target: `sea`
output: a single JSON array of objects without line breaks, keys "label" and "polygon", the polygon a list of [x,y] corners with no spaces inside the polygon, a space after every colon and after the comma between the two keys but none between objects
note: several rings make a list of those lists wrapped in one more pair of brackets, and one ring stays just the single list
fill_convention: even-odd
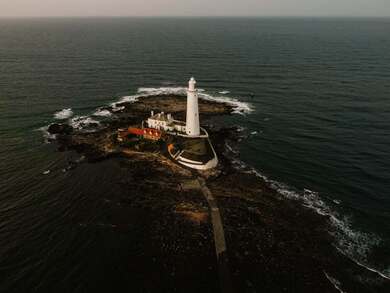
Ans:
[{"label": "sea", "polygon": [[0,292],[36,292],[51,291],[77,292],[85,290],[82,280],[89,280],[98,285],[110,282],[119,274],[114,263],[121,259],[121,238],[113,235],[102,237],[99,230],[110,229],[110,222],[105,217],[105,203],[96,198],[108,197],[116,188],[112,182],[116,172],[102,164],[84,164],[74,170],[66,170],[69,156],[78,156],[67,152],[58,152],[55,145],[47,141],[47,125],[57,122],[68,122],[80,130],[109,117],[110,113],[99,108],[121,101],[132,101],[146,95],[184,93],[189,78],[194,75],[202,98],[231,103],[236,111],[232,116],[223,118],[226,126],[237,126],[247,137],[239,145],[239,162],[235,165],[249,167],[266,180],[288,200],[300,200],[303,207],[327,217],[333,226],[334,246],[357,264],[378,274],[379,278],[390,279],[390,18],[208,18],[0,18]]}]

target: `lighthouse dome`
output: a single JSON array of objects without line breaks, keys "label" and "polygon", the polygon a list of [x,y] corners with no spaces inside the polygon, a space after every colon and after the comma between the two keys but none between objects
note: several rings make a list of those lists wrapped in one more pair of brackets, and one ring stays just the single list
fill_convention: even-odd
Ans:
[{"label": "lighthouse dome", "polygon": [[189,80],[189,91],[195,91],[196,79],[195,81],[194,77],[190,77],[192,78]]}]

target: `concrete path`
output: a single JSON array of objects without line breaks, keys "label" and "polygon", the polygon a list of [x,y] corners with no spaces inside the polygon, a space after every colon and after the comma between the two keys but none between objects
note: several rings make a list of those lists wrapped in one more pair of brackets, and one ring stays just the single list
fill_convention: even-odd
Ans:
[{"label": "concrete path", "polygon": [[219,278],[220,280],[221,291],[225,293],[229,293],[233,292],[232,284],[230,276],[230,272],[228,264],[227,250],[223,226],[221,217],[219,209],[216,200],[213,196],[211,192],[206,185],[205,181],[202,177],[198,177],[198,181],[200,186],[200,189],[205,197],[209,205],[212,223],[215,245],[218,267]]}]

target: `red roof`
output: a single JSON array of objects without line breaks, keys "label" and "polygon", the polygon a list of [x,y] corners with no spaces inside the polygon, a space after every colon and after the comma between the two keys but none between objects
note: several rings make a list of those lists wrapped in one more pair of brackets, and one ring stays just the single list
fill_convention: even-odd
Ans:
[{"label": "red roof", "polygon": [[141,136],[145,135],[157,137],[161,137],[161,131],[157,130],[158,129],[148,128],[142,128],[144,129],[136,128],[128,128],[128,132],[133,134]]}]

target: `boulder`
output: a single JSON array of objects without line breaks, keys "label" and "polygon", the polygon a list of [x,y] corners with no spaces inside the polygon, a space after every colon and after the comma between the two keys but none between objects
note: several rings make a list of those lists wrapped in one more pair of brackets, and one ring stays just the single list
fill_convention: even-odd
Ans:
[{"label": "boulder", "polygon": [[54,123],[49,126],[48,131],[51,134],[71,134],[73,131],[73,127],[67,124]]}]

